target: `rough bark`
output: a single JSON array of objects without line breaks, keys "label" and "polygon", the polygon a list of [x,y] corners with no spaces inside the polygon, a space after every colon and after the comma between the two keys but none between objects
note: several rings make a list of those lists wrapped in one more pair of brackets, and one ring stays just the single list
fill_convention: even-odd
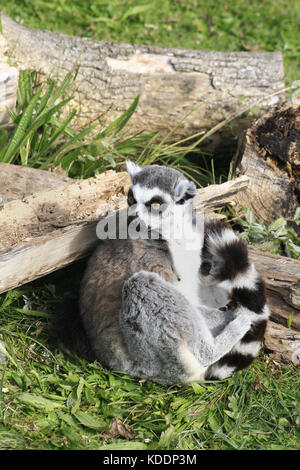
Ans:
[{"label": "rough bark", "polygon": [[272,358],[281,362],[292,362],[295,364],[300,364],[300,261],[289,258],[268,254],[249,246],[250,257],[255,264],[257,269],[264,279],[266,286],[267,302],[271,312],[271,321],[268,322],[268,327],[265,336],[264,343]]},{"label": "rough bark", "polygon": [[6,108],[15,109],[18,80],[18,72],[17,68],[10,66],[7,61],[7,57],[5,55],[6,50],[3,37],[2,38],[0,34],[0,125],[6,124],[10,122],[10,118]]},{"label": "rough bark", "polygon": [[287,363],[291,362],[296,365],[300,365],[300,332],[283,326],[273,322],[269,321],[267,326],[267,330],[265,336],[265,345],[267,349],[270,353],[270,357],[277,361]]},{"label": "rough bark", "polygon": [[0,201],[1,205],[10,201],[17,200],[21,200],[27,196],[60,186],[65,183],[70,183],[74,181],[70,178],[66,177],[53,172],[35,169],[28,167],[22,167],[15,165],[0,162]]},{"label": "rough bark", "polygon": [[[5,203],[0,213],[0,253],[6,252],[12,248],[16,248],[22,243],[53,231],[57,228],[64,227],[82,222],[95,220],[123,207],[126,205],[126,192],[129,185],[128,173],[117,173],[109,171],[96,177],[84,180],[73,180],[71,184],[67,181],[57,187],[33,194],[20,200],[15,200]],[[20,170],[23,174],[23,169],[19,166]]]},{"label": "rough bark", "polygon": [[255,122],[247,132],[241,136],[237,152],[234,159],[234,172],[235,176],[247,175],[250,179],[250,184],[246,191],[237,195],[235,199],[240,207],[251,207],[254,215],[259,221],[269,224],[279,215],[289,218],[294,216],[296,207],[300,205],[300,99],[280,107],[276,107]]},{"label": "rough bark", "polygon": [[[81,127],[89,121],[101,116],[101,122],[110,122],[126,110],[138,94],[140,98],[137,110],[129,122],[127,129],[134,133],[158,131],[161,135],[165,135],[186,117],[173,134],[172,140],[193,135],[201,130],[207,131],[228,116],[240,111],[245,103],[259,102],[262,110],[283,97],[284,79],[282,55],[278,52],[222,52],[190,50],[140,45],[109,43],[64,35],[47,31],[32,30],[18,24],[2,13],[2,29],[9,51],[11,59],[16,66],[34,69],[40,72],[41,77],[51,77],[61,80],[67,71],[78,70],[71,94],[75,97],[69,106],[78,108],[77,125]],[[224,147],[224,137],[231,134],[230,130],[224,128],[221,143],[220,136],[213,135],[211,145],[215,148],[220,142]],[[239,122],[240,128],[248,128],[249,119],[240,118]]]},{"label": "rough bark", "polygon": [[[250,257],[255,264],[257,269],[264,279],[267,287],[268,303],[272,312],[272,319],[277,322],[287,326],[290,319],[291,321],[291,327],[300,331],[300,261],[294,259],[266,253],[249,246]],[[293,315],[291,319],[291,313]]]}]

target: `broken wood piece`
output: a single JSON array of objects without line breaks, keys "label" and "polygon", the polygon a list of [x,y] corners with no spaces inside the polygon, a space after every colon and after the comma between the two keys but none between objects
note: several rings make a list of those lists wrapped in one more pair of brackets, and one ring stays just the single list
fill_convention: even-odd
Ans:
[{"label": "broken wood piece", "polygon": [[0,293],[4,292],[27,283],[51,273],[68,265],[88,255],[95,246],[97,242],[96,231],[97,221],[93,221],[88,223],[87,222],[58,229],[25,241],[19,246],[14,248],[7,252],[0,253]]},{"label": "broken wood piece", "polygon": [[[157,132],[164,137],[173,129],[170,139],[174,141],[200,132],[209,130],[229,116],[243,111],[245,104],[257,104],[263,110],[284,98],[284,72],[281,52],[221,52],[179,49],[154,46],[111,43],[46,31],[29,29],[2,14],[2,30],[7,43],[11,60],[16,67],[37,70],[41,79],[51,78],[61,81],[68,71],[76,72],[76,79],[69,92],[73,99],[69,104],[68,112],[75,107],[79,111],[72,122],[80,128],[100,116],[105,125],[113,121],[132,104],[135,98],[139,95],[139,106],[127,124],[127,133],[144,133]],[[224,138],[232,139],[231,129],[223,127],[221,134],[215,134],[205,141],[214,149],[219,145],[224,146]],[[237,122],[242,129],[249,127],[250,117],[240,117]]]},{"label": "broken wood piece", "polygon": [[296,209],[300,203],[300,100],[299,99],[279,107],[273,107],[268,113],[257,120],[246,133],[241,135],[237,151],[233,161],[234,175],[238,177],[242,175],[250,176],[250,183],[246,191],[240,193],[235,197],[238,207],[244,207],[251,208],[254,216],[259,221],[269,225],[280,215],[286,218],[293,218]]},{"label": "broken wood piece", "polygon": [[96,220],[105,216],[109,212],[113,212],[126,206],[126,195],[130,182],[127,172],[117,173],[112,170],[95,177],[84,180],[72,180],[72,183],[65,182],[57,187],[25,197],[21,200],[7,202],[0,212],[0,253],[4,252],[23,243],[23,242],[48,233],[60,227],[64,227],[81,222]]}]

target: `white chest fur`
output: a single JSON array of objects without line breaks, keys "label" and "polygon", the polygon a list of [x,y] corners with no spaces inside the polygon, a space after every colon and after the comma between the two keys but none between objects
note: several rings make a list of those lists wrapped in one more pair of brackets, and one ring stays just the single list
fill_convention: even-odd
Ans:
[{"label": "white chest fur", "polygon": [[183,239],[174,239],[168,240],[169,248],[172,256],[175,269],[180,279],[176,287],[189,301],[193,305],[198,308],[199,304],[199,289],[200,281],[198,275],[200,264],[200,257],[201,253],[202,239],[200,235],[195,233],[195,238],[193,242]]}]

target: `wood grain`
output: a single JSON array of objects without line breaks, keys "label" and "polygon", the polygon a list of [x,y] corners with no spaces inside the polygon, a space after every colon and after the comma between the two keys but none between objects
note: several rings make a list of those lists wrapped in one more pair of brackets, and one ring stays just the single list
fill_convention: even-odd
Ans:
[{"label": "wood grain", "polygon": [[[185,118],[182,123],[171,136],[171,140],[188,137],[202,131],[207,131],[220,122],[227,116],[240,112],[245,104],[258,102],[262,110],[284,98],[284,72],[281,52],[224,52],[178,49],[154,46],[112,43],[39,30],[33,30],[18,24],[2,13],[2,24],[3,34],[7,43],[11,60],[18,68],[22,67],[38,70],[41,80],[47,77],[62,80],[67,72],[76,70],[76,80],[69,92],[73,98],[69,108],[77,108],[76,124],[80,128],[88,122],[102,116],[101,120],[106,123],[111,122],[127,109],[136,97],[140,97],[139,106],[127,125],[127,132],[159,132],[161,136],[165,136]],[[249,126],[249,118],[240,117],[236,124],[244,129]],[[224,140],[216,135],[207,140],[224,146]],[[228,126],[222,129],[222,138],[233,136]]]}]

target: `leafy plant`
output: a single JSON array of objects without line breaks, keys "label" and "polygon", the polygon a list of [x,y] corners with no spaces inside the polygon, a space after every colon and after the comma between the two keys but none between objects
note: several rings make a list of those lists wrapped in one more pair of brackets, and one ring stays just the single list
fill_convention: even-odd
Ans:
[{"label": "leafy plant", "polygon": [[16,112],[8,110],[15,126],[12,136],[7,129],[3,131],[0,138],[0,161],[8,163],[18,163],[42,169],[48,169],[52,166],[60,165],[69,172],[75,160],[84,163],[81,176],[106,166],[115,166],[115,162],[109,150],[109,144],[124,127],[133,113],[138,103],[137,97],[125,113],[98,134],[92,137],[91,132],[96,129],[97,123],[92,124],[77,132],[72,129],[71,125],[77,111],[73,109],[62,121],[61,116],[67,104],[71,101],[72,97],[62,99],[73,78],[71,73],[67,74],[61,84],[57,88],[55,83],[52,79],[48,79],[48,86],[43,94],[41,86],[37,84],[37,73],[26,70],[20,72],[20,76],[17,97],[17,107]]},{"label": "leafy plant", "polygon": [[297,259],[300,259],[300,239],[293,226],[300,226],[300,206],[295,213],[293,219],[286,219],[282,217],[278,217],[274,222],[267,226],[261,223],[254,217],[251,209],[247,209],[243,218],[238,215],[234,218],[235,225],[242,230],[240,237],[244,239],[249,243],[254,244],[262,250],[272,253],[286,256]]},{"label": "leafy plant", "polygon": [[[182,121],[170,131],[168,135],[159,141],[158,133],[129,135],[125,133],[127,124],[138,106],[139,98],[138,96],[124,113],[104,128],[100,120],[93,123],[79,131],[75,131],[72,127],[76,113],[76,109],[66,113],[66,107],[73,97],[64,98],[66,91],[70,93],[73,77],[71,73],[67,74],[59,87],[52,79],[48,79],[48,85],[44,91],[37,81],[37,74],[33,71],[25,70],[20,72],[16,112],[9,110],[10,115],[15,126],[12,134],[5,127],[0,134],[0,161],[10,163],[25,165],[46,170],[59,165],[72,177],[85,178],[112,168],[118,169],[122,166],[125,160],[129,158],[136,161],[141,165],[160,163],[179,168],[199,185],[205,185],[216,182],[212,162],[210,167],[198,146],[207,136],[201,132],[175,143],[170,143],[170,138]],[[186,156],[191,153],[202,155],[203,167],[191,162]],[[101,131],[96,131],[99,126]]]}]

